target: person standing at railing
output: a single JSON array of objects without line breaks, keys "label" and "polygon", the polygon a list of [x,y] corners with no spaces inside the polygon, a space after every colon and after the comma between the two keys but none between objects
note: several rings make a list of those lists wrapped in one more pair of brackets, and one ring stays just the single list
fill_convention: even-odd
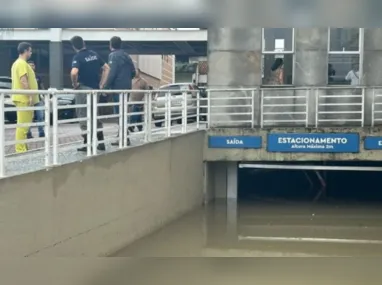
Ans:
[{"label": "person standing at railing", "polygon": [[[34,117],[36,121],[40,123],[45,121],[45,115],[44,110],[35,110],[34,113]],[[39,90],[45,90],[44,85],[41,79],[37,74],[36,78]],[[45,137],[45,135],[44,126],[38,126],[38,130],[39,136],[40,138]],[[44,106],[44,100],[43,96],[39,96],[39,102],[34,105],[35,107],[39,107]],[[34,72],[36,72],[36,70],[35,63],[29,59],[28,64],[30,65]],[[30,127],[27,136],[28,139],[33,139],[31,129]]]},{"label": "person standing at railing", "polygon": [[[72,46],[76,53],[76,54],[73,58],[72,64],[71,77],[72,85],[75,90],[86,90],[103,89],[109,72],[109,67],[96,52],[87,49],[84,40],[78,36],[74,36],[71,40]],[[104,138],[103,131],[98,131],[98,129],[102,129],[103,125],[101,121],[97,119],[97,130],[92,130],[92,131],[97,131],[97,140],[102,142],[98,144],[97,149],[101,151],[105,150]],[[87,94],[76,94],[75,100],[77,104],[87,104]],[[87,118],[87,108],[77,108],[77,118]],[[80,127],[82,131],[87,131],[87,122],[85,121],[80,122]],[[78,149],[78,151],[85,152],[87,151],[87,147],[85,146]],[[87,135],[83,133],[84,144],[87,145]],[[93,117],[98,115],[91,112],[91,120],[93,123]],[[97,101],[99,101],[100,94],[97,94]],[[102,75],[100,79],[101,69],[102,71]],[[91,110],[94,108],[91,105]]]},{"label": "person standing at railing", "polygon": [[[145,91],[149,90],[149,86],[147,82],[144,78],[142,78],[140,69],[138,67],[137,71],[136,76],[133,81],[133,90],[141,90],[144,92],[134,92],[130,95],[129,102],[135,103],[131,105],[130,104],[130,108],[129,113],[133,113],[130,117],[130,123],[133,124],[138,124],[137,127],[140,132],[141,132],[143,128],[142,124],[143,120],[143,115],[141,114],[136,114],[143,112],[144,108]],[[134,126],[129,127],[130,132],[134,132]],[[143,103],[138,103],[141,102]]]},{"label": "person standing at railing", "polygon": [[[30,58],[32,54],[32,45],[29,43],[23,42],[18,45],[17,51],[18,49],[19,58],[13,63],[11,70],[12,86],[12,90],[38,90],[38,85],[35,73],[27,62]],[[12,100],[17,108],[33,107],[39,101],[37,92],[32,94],[12,94]],[[21,110],[17,112],[17,124],[25,124],[32,123],[34,112],[33,110]],[[18,126],[16,129],[16,141],[25,141],[30,127],[28,126]],[[17,153],[23,153],[29,151],[26,142],[16,142],[15,149]]]},{"label": "person standing at railing", "polygon": [[[108,62],[110,67],[110,71],[107,78],[104,88],[114,90],[131,90],[132,86],[132,80],[135,76],[136,72],[134,64],[131,58],[122,48],[122,41],[120,37],[114,37],[110,38],[110,47],[111,53],[110,53]],[[119,101],[119,93],[115,93],[117,94],[113,94],[113,102],[118,103]],[[115,105],[114,110],[114,114],[119,114],[119,107]],[[119,145],[119,142],[113,142],[112,145]],[[128,139],[128,145],[130,144],[130,140]],[[124,126],[120,126],[121,128]]]}]

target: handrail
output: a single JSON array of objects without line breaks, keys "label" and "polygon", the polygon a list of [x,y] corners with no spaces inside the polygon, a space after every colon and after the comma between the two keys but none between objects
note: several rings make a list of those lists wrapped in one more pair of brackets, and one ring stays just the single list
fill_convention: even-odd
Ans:
[{"label": "handrail", "polygon": [[[143,93],[141,90],[0,90],[0,109],[2,113],[9,114],[24,110],[45,112],[45,122],[21,124],[6,124],[3,118],[0,122],[0,176],[10,175],[9,165],[16,141],[9,137],[15,127],[33,127],[44,126],[48,138],[35,138],[24,141],[29,145],[34,145],[45,157],[42,167],[49,167],[62,164],[61,152],[65,149],[69,149],[68,143],[62,142],[61,134],[74,123],[81,123],[84,130],[75,125],[69,129],[78,132],[76,143],[71,143],[72,153],[80,145],[88,148],[85,157],[100,154],[96,146],[101,140],[93,130],[99,131],[98,120],[109,122],[108,126],[116,127],[115,133],[104,138],[104,143],[118,142],[114,150],[129,147],[129,140],[135,145],[146,143],[197,130],[217,127],[260,128],[293,127],[315,128],[344,126],[359,127],[372,127],[382,123],[382,87],[356,87],[350,86],[342,87],[308,87],[244,88],[205,89],[206,96],[197,90],[145,90],[143,101],[132,102],[128,94]],[[40,94],[45,98],[43,106],[23,107],[12,106],[10,96],[14,94]],[[95,113],[100,108],[115,108],[123,111],[84,117],[62,118],[60,114],[85,108],[87,114]],[[99,102],[98,97],[102,95],[118,94],[119,102]],[[69,105],[64,95],[70,95],[72,100],[80,101]],[[86,136],[87,142],[81,145],[80,135]],[[142,115],[143,119],[138,122],[134,120]],[[138,132],[128,132],[132,128],[138,129]],[[156,96],[159,91],[163,96]],[[138,104],[140,108],[133,107]]]}]

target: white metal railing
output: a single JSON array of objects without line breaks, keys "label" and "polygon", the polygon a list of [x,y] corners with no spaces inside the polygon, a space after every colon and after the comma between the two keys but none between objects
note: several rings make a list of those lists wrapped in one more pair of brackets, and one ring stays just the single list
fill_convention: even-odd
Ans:
[{"label": "white metal railing", "polygon": [[[199,119],[206,117],[206,108],[202,109],[200,104],[206,99],[200,98],[200,91],[187,92],[170,90],[151,90],[146,93],[142,101],[131,101],[129,96],[142,90],[115,90],[111,91],[89,90],[70,90],[38,91],[44,98],[44,105],[39,107],[23,107],[9,106],[12,94],[33,94],[37,91],[18,91],[0,90],[0,109],[3,114],[25,111],[44,111],[46,121],[21,124],[13,124],[5,122],[4,115],[0,120],[0,177],[8,176],[7,167],[8,160],[14,158],[14,151],[10,152],[6,150],[16,145],[25,143],[29,145],[36,143],[44,144],[39,149],[45,155],[44,164],[40,168],[61,165],[60,154],[63,150],[70,151],[80,148],[85,148],[84,155],[91,156],[104,152],[98,149],[99,144],[106,144],[107,151],[111,149],[119,149],[150,142],[201,129],[206,122]],[[11,136],[14,137],[14,130],[21,127],[32,128],[44,125],[45,137],[21,140],[9,139],[9,131],[13,130]],[[63,118],[59,114],[66,110],[73,110],[86,109],[86,116],[81,117]],[[118,94],[119,102],[111,102],[100,103],[100,96],[107,96],[113,94]],[[67,104],[67,93],[71,93],[73,98],[86,98],[83,104]],[[113,108],[119,107],[119,113],[100,114],[100,108]],[[69,143],[61,142],[62,138],[75,135],[77,140]],[[87,129],[81,131],[79,126],[71,125],[75,123],[82,123]],[[86,136],[86,143],[80,141],[80,135]],[[60,97],[65,95],[65,104],[60,103]],[[100,127],[98,121],[110,122]],[[63,130],[70,126],[70,134],[63,132]],[[104,132],[104,138],[101,140],[98,134]],[[139,130],[132,132],[132,128]],[[34,152],[36,148],[27,152]]]},{"label": "white metal railing", "polygon": [[268,128],[269,127],[303,127],[354,126],[374,125],[374,122],[382,121],[382,115],[378,117],[376,114],[382,114],[382,107],[379,110],[376,106],[382,105],[382,88],[378,89],[381,93],[372,96],[370,92],[377,89],[373,88],[346,86],[328,86],[315,88],[305,87],[246,88],[216,89],[207,89],[208,95],[208,122],[210,127],[221,126],[235,126]]},{"label": "white metal railing", "polygon": [[262,128],[267,126],[282,125],[284,126],[293,124],[294,125],[303,125],[308,126],[309,98],[310,94],[309,90],[292,88],[270,88],[261,90],[261,120],[260,127]]},{"label": "white metal railing", "polygon": [[330,94],[327,92],[322,93],[322,89],[316,89],[315,91],[316,105],[315,103],[316,108],[315,115],[316,113],[315,126],[318,127],[324,125],[335,124],[339,125],[348,124],[354,124],[364,127],[365,105],[365,88],[348,88],[344,89],[336,88],[334,89],[324,89],[325,91],[330,90]]},{"label": "white metal railing", "polygon": [[[45,112],[45,122],[18,124],[6,122],[3,115],[0,119],[0,177],[10,175],[14,172],[8,169],[11,162],[23,166],[27,161],[15,154],[15,144],[25,143],[30,147],[28,153],[39,151],[39,155],[44,154],[43,167],[48,167],[65,163],[63,157],[77,148],[85,147],[84,156],[96,155],[104,151],[98,149],[98,145],[104,143],[107,151],[124,148],[154,141],[204,128],[237,126],[242,127],[260,128],[281,127],[373,126],[382,121],[382,87],[357,88],[347,87],[254,88],[206,89],[206,91],[150,90],[145,95],[143,101],[131,102],[129,95],[143,91],[135,90],[115,90],[111,91],[95,90],[68,90],[38,91],[44,98],[44,105],[39,107],[29,107],[24,110]],[[0,90],[0,109],[3,114],[14,114],[22,109],[12,105],[10,95],[22,93],[32,94],[37,91],[21,91]],[[45,137],[18,141],[14,140],[14,129],[23,126],[27,128],[43,126],[45,130]],[[80,104],[70,103],[62,96],[72,93],[71,98],[87,97]],[[62,117],[68,110],[72,112],[86,109],[86,116]],[[99,101],[102,96],[111,96],[118,93],[119,102]],[[103,113],[99,110],[110,108],[119,107],[120,113],[113,112]],[[80,123],[86,127],[82,129],[72,123]],[[102,139],[96,134],[101,131],[105,133]],[[86,137],[86,144],[82,140],[81,135]],[[99,121],[106,123],[100,128]],[[76,138],[68,142],[67,137]],[[138,130],[132,132],[132,127]]]},{"label": "white metal railing", "polygon": [[378,87],[380,88],[374,88],[370,91],[372,91],[372,104],[371,115],[372,113],[371,126],[373,127],[377,124],[381,124],[382,122],[382,87]]}]

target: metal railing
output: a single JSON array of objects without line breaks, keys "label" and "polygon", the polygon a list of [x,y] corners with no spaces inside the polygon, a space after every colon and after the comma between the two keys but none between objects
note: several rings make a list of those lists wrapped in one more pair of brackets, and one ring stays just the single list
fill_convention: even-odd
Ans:
[{"label": "metal railing", "polygon": [[[111,151],[147,143],[196,130],[217,127],[243,127],[260,128],[283,127],[308,127],[359,126],[357,127],[374,126],[382,122],[382,87],[354,88],[350,87],[294,88],[247,88],[225,89],[206,89],[206,91],[151,90],[146,93],[141,101],[130,101],[139,90],[66,90],[38,91],[44,98],[43,106],[20,107],[12,106],[11,94],[35,94],[37,91],[20,91],[0,90],[0,110],[6,116],[0,116],[0,177],[19,173],[15,169],[25,167],[29,163],[39,161],[41,168],[59,165],[104,152],[100,144],[106,144],[106,151]],[[46,137],[14,140],[15,128],[33,129],[40,126],[44,127]],[[22,111],[37,111],[44,112],[45,118],[43,122],[15,123],[16,113]],[[27,144],[29,148],[27,153],[38,153],[39,157],[31,156],[15,155],[15,144]],[[82,116],[75,116],[77,110],[82,110]],[[76,148],[85,148],[85,151],[77,152]],[[103,132],[105,136],[99,137],[98,132]],[[82,100],[76,100],[77,96],[82,96]],[[83,125],[81,129],[76,123]],[[13,121],[8,119],[13,116]]]},{"label": "metal railing", "polygon": [[247,88],[227,89],[208,89],[208,123],[210,127],[231,127],[229,126],[260,128],[281,127],[309,127],[313,128],[343,126],[356,127],[373,126],[378,122],[382,122],[382,101],[382,88],[370,87],[358,87],[348,86],[344,87],[329,86],[316,88],[304,87]]},{"label": "metal railing", "polygon": [[[10,159],[15,159],[15,151],[10,150],[18,144],[41,144],[38,148],[30,149],[26,152],[16,153],[16,164],[22,168],[24,153],[34,153],[39,149],[39,154],[44,156],[43,165],[39,165],[39,169],[63,164],[60,154],[64,151],[77,151],[82,148],[83,156],[93,156],[104,152],[101,144],[106,144],[106,151],[121,149],[155,141],[177,135],[205,128],[206,109],[201,106],[206,99],[200,98],[200,91],[185,92],[170,90],[153,90],[146,93],[141,101],[134,101],[130,100],[134,94],[143,92],[139,90],[115,90],[111,91],[91,90],[73,90],[37,91],[44,99],[44,106],[19,107],[10,105],[12,94],[36,94],[36,91],[20,91],[0,90],[0,109],[3,114],[0,120],[0,177],[12,175],[14,171],[7,172],[7,165]],[[45,118],[44,122],[32,122],[24,123],[6,122],[5,118],[11,117],[7,114],[12,113],[15,119],[17,112],[28,112],[43,111]],[[29,128],[33,128],[43,126],[45,131],[45,137],[19,140],[14,140],[15,129],[20,128],[25,134]],[[82,110],[83,115],[63,116],[69,109],[72,114],[81,114],[75,111]],[[73,137],[77,138],[67,143],[64,138]],[[76,104],[78,97],[82,95],[81,104]],[[112,95],[115,101],[108,100],[104,100]],[[77,125],[72,123],[81,123],[82,129]],[[72,103],[68,98],[68,93],[72,99]],[[111,112],[110,108],[119,108]],[[98,136],[102,132],[105,136]]]}]

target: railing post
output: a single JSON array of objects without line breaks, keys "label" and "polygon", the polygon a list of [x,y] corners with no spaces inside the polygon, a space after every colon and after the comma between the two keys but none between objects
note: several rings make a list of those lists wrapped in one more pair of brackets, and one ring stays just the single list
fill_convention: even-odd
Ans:
[{"label": "railing post", "polygon": [[171,99],[171,93],[166,93],[165,113],[166,114],[165,117],[166,135],[166,137],[170,137],[171,135],[171,108],[172,104]]},{"label": "railing post", "polygon": [[316,89],[315,96],[315,102],[316,100],[315,109],[315,128],[318,128],[319,114],[319,89]]},{"label": "railing post", "polygon": [[49,168],[51,161],[51,150],[50,141],[51,137],[50,132],[50,94],[45,94],[44,97],[44,106],[45,124],[44,128],[45,136],[45,166]]},{"label": "railing post", "polygon": [[251,91],[252,104],[251,109],[251,128],[255,128],[255,89],[254,89],[252,90]]},{"label": "railing post", "polygon": [[306,103],[305,109],[306,115],[305,113],[306,119],[305,117],[306,122],[305,123],[305,127],[308,128],[309,126],[309,102],[310,104],[309,98],[311,94],[312,89],[308,89],[306,94],[305,105]]},{"label": "railing post", "polygon": [[187,131],[188,114],[187,105],[187,92],[183,92],[182,108],[182,133],[186,133]]},{"label": "railing post", "polygon": [[122,110],[123,114],[123,147],[126,148],[127,146],[128,138],[129,140],[128,129],[128,93],[124,93],[123,96],[123,106]]},{"label": "railing post", "polygon": [[264,110],[264,93],[263,89],[260,89],[260,124],[261,130],[264,126],[264,114],[263,116]]},{"label": "railing post", "polygon": [[371,110],[372,108],[371,113],[371,127],[374,127],[375,123],[375,88],[373,88],[372,95],[372,106]]},{"label": "railing post", "polygon": [[5,112],[4,103],[5,95],[6,94],[2,93],[0,95],[0,176],[1,178],[5,177],[5,118],[4,120]]},{"label": "railing post", "polygon": [[199,130],[200,128],[200,91],[197,91],[196,106],[197,110],[196,108],[196,129]]},{"label": "railing post", "polygon": [[146,126],[145,127],[145,141],[147,142],[151,142],[152,123],[152,93],[150,90],[146,98],[146,103],[144,116]]},{"label": "railing post", "polygon": [[86,141],[87,155],[89,158],[92,154],[91,144],[92,134],[92,122],[91,118],[92,108],[92,93],[88,92],[90,93],[87,93],[86,108],[86,115],[87,113],[86,122],[86,131],[87,129],[86,135],[85,133],[87,139]]},{"label": "railing post", "polygon": [[118,120],[119,118],[119,123],[118,138],[119,148],[121,148],[123,147],[123,143],[124,131],[123,133],[124,127],[124,110],[123,106],[124,102],[124,95],[125,94],[121,93],[119,95],[119,103],[118,101],[119,107],[119,114]]},{"label": "railing post", "polygon": [[92,94],[92,112],[89,114],[91,114],[92,122],[92,127],[91,131],[92,135],[92,151],[93,155],[97,155],[97,150],[98,140],[97,136],[98,128],[97,122],[98,116],[98,104],[97,95],[98,95],[96,91],[93,91]]},{"label": "railing post", "polygon": [[361,127],[364,127],[365,123],[365,89],[363,86],[362,91],[362,104],[361,108],[362,106],[361,115]]},{"label": "railing post", "polygon": [[53,151],[53,165],[58,165],[58,145],[59,141],[58,136],[58,102],[57,97],[55,92],[53,92],[52,94],[52,98],[53,118],[53,126],[52,130],[53,134],[53,147],[52,145]]},{"label": "railing post", "polygon": [[144,101],[143,108],[143,121],[142,119],[143,127],[142,127],[144,134],[144,142],[147,143],[148,141],[148,130],[147,132],[148,124],[147,118],[148,116],[148,108],[149,110],[148,102],[148,98],[150,94],[146,93],[145,92],[143,103]]},{"label": "railing post", "polygon": [[206,116],[207,120],[207,128],[210,128],[211,124],[211,92],[209,89],[207,92],[207,112]]}]

